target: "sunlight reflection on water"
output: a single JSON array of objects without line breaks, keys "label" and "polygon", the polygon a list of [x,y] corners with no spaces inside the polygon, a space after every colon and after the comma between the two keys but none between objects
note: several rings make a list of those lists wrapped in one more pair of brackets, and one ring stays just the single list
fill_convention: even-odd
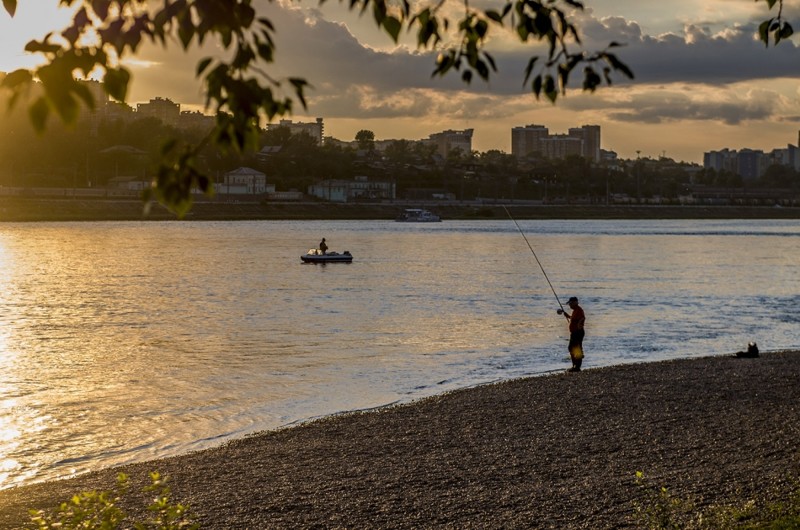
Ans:
[{"label": "sunlight reflection on water", "polygon": [[[217,444],[226,439],[340,411],[373,407],[496,380],[543,373],[567,366],[565,321],[555,315],[557,303],[516,226],[508,221],[446,222],[429,225],[354,221],[346,222],[89,223],[9,224],[0,227],[0,415],[0,488],[111,465],[171,455]],[[800,303],[800,223],[789,221],[519,221],[562,300],[577,294],[587,312],[586,367],[733,352],[755,339],[764,350],[800,347],[800,316],[781,309]],[[334,251],[351,250],[353,264],[301,265],[299,255],[325,236]]]}]

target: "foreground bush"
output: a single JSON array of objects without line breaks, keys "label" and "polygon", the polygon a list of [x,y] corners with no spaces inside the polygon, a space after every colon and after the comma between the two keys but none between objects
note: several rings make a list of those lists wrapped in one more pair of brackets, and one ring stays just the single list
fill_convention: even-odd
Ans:
[{"label": "foreground bush", "polygon": [[639,527],[651,530],[718,530],[727,529],[756,530],[800,530],[800,485],[796,481],[792,492],[786,495],[786,501],[763,504],[750,500],[740,505],[728,506],[713,505],[700,510],[690,501],[673,496],[666,487],[654,485],[645,480],[643,472],[639,471],[636,475],[636,483],[645,491],[644,500],[634,503],[634,517]]},{"label": "foreground bush", "polygon": [[169,498],[170,490],[166,483],[166,478],[162,478],[159,473],[153,471],[150,475],[152,484],[144,488],[143,492],[156,494],[153,500],[147,509],[149,517],[144,521],[128,521],[126,515],[119,507],[120,500],[127,494],[129,488],[127,475],[120,473],[117,478],[117,485],[113,491],[91,492],[81,492],[51,511],[30,509],[31,527],[40,530],[114,530],[122,527],[124,521],[126,528],[133,528],[137,530],[194,530],[199,528],[199,524],[192,522],[187,506],[179,504],[171,504]]}]

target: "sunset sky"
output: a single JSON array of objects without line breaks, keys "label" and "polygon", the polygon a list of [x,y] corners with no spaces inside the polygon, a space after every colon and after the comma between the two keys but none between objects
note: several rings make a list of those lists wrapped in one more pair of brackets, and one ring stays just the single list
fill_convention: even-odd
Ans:
[{"label": "sunset sky", "polygon": [[[271,19],[276,28],[277,63],[268,70],[273,77],[304,76],[314,87],[308,93],[309,108],[290,117],[295,121],[325,119],[326,135],[351,141],[359,129],[371,129],[378,139],[419,139],[445,129],[474,128],[473,148],[480,151],[495,149],[510,152],[511,127],[535,123],[547,126],[551,133],[565,133],[568,128],[592,123],[602,126],[602,147],[624,158],[667,156],[679,160],[702,162],[703,151],[748,148],[769,150],[797,144],[800,127],[800,53],[797,39],[767,48],[754,36],[759,22],[771,16],[766,3],[749,0],[585,0],[586,9],[576,17],[587,50],[599,50],[613,40],[627,44],[616,52],[633,70],[637,78],[631,83],[616,75],[614,86],[587,95],[575,88],[555,105],[535,99],[522,84],[524,68],[530,55],[542,50],[514,43],[512,34],[499,34],[487,45],[500,70],[489,83],[477,80],[467,87],[455,76],[431,79],[435,52],[418,51],[408,38],[397,45],[376,30],[370,16],[360,17],[333,0],[326,3],[253,0],[261,15]],[[194,71],[197,59],[210,53],[209,49],[166,53],[160,48],[148,45],[129,66],[134,75],[130,104],[161,95],[191,110],[204,102]],[[24,54],[24,43],[65,25],[70,15],[57,9],[58,0],[20,0],[15,18],[0,12],[0,72],[34,65],[40,59]],[[800,34],[800,2],[788,0],[783,14]],[[454,17],[462,3],[451,4]],[[471,6],[490,5],[485,2],[471,2]]]}]

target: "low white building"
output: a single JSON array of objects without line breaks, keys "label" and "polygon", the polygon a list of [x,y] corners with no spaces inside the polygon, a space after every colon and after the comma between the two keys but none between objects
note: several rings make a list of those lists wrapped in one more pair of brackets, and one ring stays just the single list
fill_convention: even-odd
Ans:
[{"label": "low white building", "polygon": [[359,176],[352,180],[328,179],[309,186],[308,195],[332,202],[350,202],[360,200],[372,200],[395,199],[396,186],[394,182],[384,181],[370,181],[366,176]]},{"label": "low white building", "polygon": [[215,186],[216,193],[221,194],[262,194],[275,192],[275,185],[267,184],[265,174],[252,168],[240,167],[224,174],[222,181]]}]

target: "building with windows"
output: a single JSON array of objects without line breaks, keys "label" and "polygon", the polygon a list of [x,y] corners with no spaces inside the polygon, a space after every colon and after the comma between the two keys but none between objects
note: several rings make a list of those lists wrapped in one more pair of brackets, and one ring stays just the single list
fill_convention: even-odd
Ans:
[{"label": "building with windows", "polygon": [[396,187],[394,182],[384,181],[371,181],[365,176],[357,176],[353,180],[331,179],[324,180],[308,187],[308,195],[327,201],[347,203],[362,200],[381,200],[386,199],[393,200],[396,196]]},{"label": "building with windows", "polygon": [[557,134],[551,135],[545,126],[532,124],[512,128],[511,149],[512,155],[520,159],[530,156],[539,156],[547,158],[562,159],[571,156],[581,156],[595,163],[600,162],[601,128],[597,125],[587,125],[577,128],[570,128],[567,134]]},{"label": "building with windows", "polygon": [[763,151],[759,150],[743,149],[737,153],[736,160],[737,173],[745,180],[755,180],[759,178],[766,169],[766,158]]},{"label": "building with windows", "polygon": [[740,176],[745,180],[756,180],[764,173],[771,162],[770,157],[760,150],[743,149],[739,151],[726,149],[718,151],[705,152],[703,167],[707,169],[712,169],[718,172],[726,171]]},{"label": "building with windows", "polygon": [[726,148],[719,151],[715,151],[705,152],[704,155],[703,167],[707,169],[712,169],[717,172],[725,171],[736,172],[736,152]]},{"label": "building with windows", "polygon": [[550,159],[565,159],[571,156],[582,156],[583,152],[583,140],[567,135],[552,135],[541,140],[540,143],[541,148],[540,152],[543,157]]},{"label": "building with windows", "polygon": [[[731,172],[740,176],[745,180],[754,180],[762,176],[771,165],[779,165],[791,168],[800,172],[800,147],[789,144],[783,149],[774,149],[768,153],[758,150],[749,149],[731,150],[727,148],[717,151],[705,152],[703,158],[703,168],[712,169],[718,172],[725,171]],[[798,145],[800,145],[800,131],[798,137]]]},{"label": "building with windows", "polygon": [[540,155],[543,151],[542,140],[549,137],[549,131],[545,126],[532,124],[531,125],[521,126],[512,128],[511,154],[516,157],[521,159],[530,155]]},{"label": "building with windows", "polygon": [[578,139],[582,142],[580,155],[589,161],[597,163],[601,160],[600,154],[601,130],[599,125],[585,125],[578,128],[571,128],[567,131],[569,137]]},{"label": "building with windows", "polygon": [[251,168],[244,167],[240,167],[232,171],[225,173],[221,182],[215,185],[215,192],[218,194],[229,194],[252,195],[262,194],[275,192],[275,184],[270,185],[266,183],[266,174]]},{"label": "building with windows", "polygon": [[796,171],[800,171],[800,148],[790,144],[785,149],[773,149],[767,156],[769,160],[768,165],[780,165],[792,168]]},{"label": "building with windows", "polygon": [[464,130],[448,130],[438,133],[431,134],[427,140],[423,140],[424,143],[435,145],[437,149],[437,153],[443,157],[447,157],[450,152],[459,149],[464,155],[468,155],[472,153],[472,138],[474,129],[466,129]]},{"label": "building with windows", "polygon": [[153,117],[159,119],[162,123],[178,127],[181,113],[180,108],[180,104],[173,102],[169,99],[157,97],[146,103],[138,103],[136,109],[137,117]]},{"label": "building with windows", "polygon": [[179,127],[182,129],[188,129],[211,130],[216,124],[216,119],[214,116],[206,115],[199,111],[181,111],[179,118]]},{"label": "building with windows", "polygon": [[267,124],[267,131],[276,129],[274,128],[284,127],[288,129],[292,135],[305,133],[312,137],[316,141],[318,145],[322,145],[324,140],[324,125],[323,118],[316,118],[316,122],[310,122],[306,123],[300,122],[294,122],[291,120],[280,120],[277,124],[273,123]]}]

